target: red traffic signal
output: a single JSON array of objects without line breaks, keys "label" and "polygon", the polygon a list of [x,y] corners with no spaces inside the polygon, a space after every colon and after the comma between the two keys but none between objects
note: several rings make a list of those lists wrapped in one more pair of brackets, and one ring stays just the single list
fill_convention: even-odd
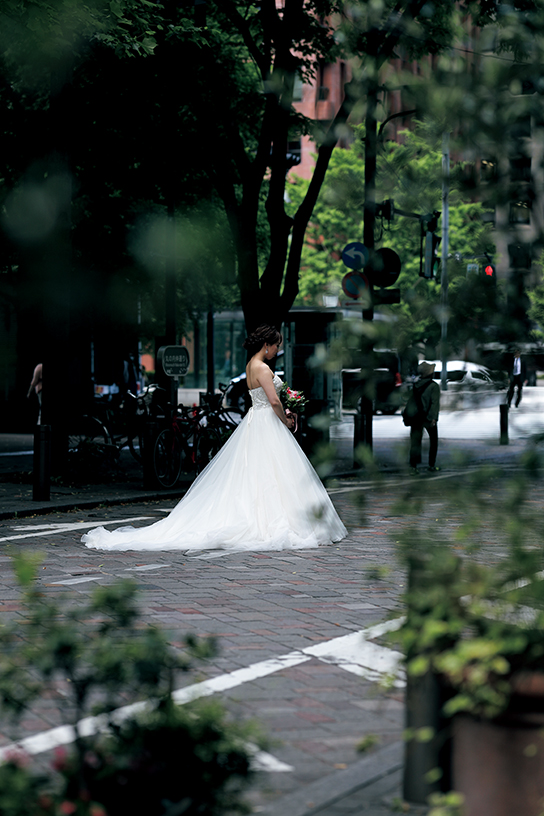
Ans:
[{"label": "red traffic signal", "polygon": [[487,264],[485,267],[484,271],[486,276],[493,277],[495,274],[495,268],[492,264]]}]

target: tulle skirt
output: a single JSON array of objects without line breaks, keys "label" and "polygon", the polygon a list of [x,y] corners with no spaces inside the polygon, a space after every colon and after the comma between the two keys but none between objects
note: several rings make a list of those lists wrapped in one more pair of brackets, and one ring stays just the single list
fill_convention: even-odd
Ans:
[{"label": "tulle skirt", "polygon": [[344,539],[347,532],[317,474],[289,430],[278,418],[271,407],[252,408],[224,446],[195,481],[187,493],[166,518],[142,528],[124,527],[113,530],[97,527],[81,537],[86,547],[114,551],[168,551],[172,550],[189,551],[216,549],[257,551],[310,548]]}]

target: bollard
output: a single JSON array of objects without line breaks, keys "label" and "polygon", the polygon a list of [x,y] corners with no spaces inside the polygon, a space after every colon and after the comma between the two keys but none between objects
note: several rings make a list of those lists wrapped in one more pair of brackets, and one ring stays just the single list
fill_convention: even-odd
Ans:
[{"label": "bollard", "polygon": [[[403,797],[406,801],[418,804],[427,804],[429,795],[437,791],[448,792],[450,784],[450,748],[449,727],[440,713],[446,699],[440,678],[430,670],[423,675],[417,678],[407,676],[405,699],[405,719],[406,733],[404,754]],[[418,739],[419,735],[423,729],[430,729],[429,737]],[[437,768],[441,773],[440,778],[434,778],[433,773]]]},{"label": "bollard", "polygon": [[51,453],[51,426],[47,425],[37,425],[34,434],[33,463],[33,501],[50,501],[50,496]]},{"label": "bollard", "polygon": [[508,428],[508,418],[509,406],[506,404],[500,404],[500,445],[509,445]]},{"label": "bollard", "polygon": [[[373,445],[373,429],[372,425],[373,419],[373,410],[372,401],[362,397],[357,406],[357,411],[354,417],[354,437],[353,442],[354,454],[360,444],[366,445],[371,452]],[[360,468],[361,464],[357,457],[354,455],[354,468]]]},{"label": "bollard", "polygon": [[159,431],[159,423],[155,421],[147,421],[145,425],[143,437],[143,450],[142,454],[143,472],[143,484],[144,488],[156,488],[158,485],[155,475],[153,460],[154,460],[154,447]]},{"label": "bollard", "polygon": [[367,446],[371,452],[373,448],[373,402],[369,399],[362,399],[362,410],[364,418],[364,435],[363,440],[366,446]]},{"label": "bollard", "polygon": [[[451,745],[450,722],[443,717],[442,709],[450,694],[440,677],[431,669],[421,676],[415,677],[407,673],[405,700],[405,723],[406,733],[404,753],[403,797],[408,803],[427,804],[429,795],[436,791],[447,792],[451,788]],[[424,592],[428,581],[426,573],[424,557],[411,556],[408,575],[409,593],[419,590]],[[437,778],[433,773],[438,770],[441,775]],[[423,740],[421,736],[425,731],[429,732]],[[409,619],[411,613],[409,607],[407,613]]]},{"label": "bollard", "polygon": [[354,469],[361,466],[355,454],[356,451],[363,438],[363,418],[360,409],[358,405],[356,413],[354,416],[354,425],[353,448],[353,465]]}]

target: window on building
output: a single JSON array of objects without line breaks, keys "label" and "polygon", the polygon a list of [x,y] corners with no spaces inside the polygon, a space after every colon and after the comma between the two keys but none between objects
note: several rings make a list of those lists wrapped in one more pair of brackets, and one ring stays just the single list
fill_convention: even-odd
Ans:
[{"label": "window on building", "polygon": [[526,201],[514,201],[510,203],[509,221],[513,224],[530,224],[530,212],[531,210],[530,203]]},{"label": "window on building", "polygon": [[301,102],[303,97],[303,83],[302,78],[298,70],[295,75],[293,91],[293,102]]},{"label": "window on building", "polygon": [[498,166],[496,161],[492,159],[481,160],[480,176],[483,183],[493,183],[497,181],[498,173]]},{"label": "window on building", "polygon": [[527,155],[519,155],[511,158],[510,161],[510,176],[512,181],[516,181],[527,182],[531,181],[531,157]]},{"label": "window on building", "polygon": [[293,140],[288,141],[287,157],[286,155],[288,165],[293,166],[297,165],[301,163],[302,145],[301,138]]},{"label": "window on building", "polygon": [[[521,116],[510,126],[510,134],[511,138],[514,143],[521,139],[527,139],[531,137],[531,115],[524,115],[526,116]],[[518,152],[518,149],[513,152]]]}]

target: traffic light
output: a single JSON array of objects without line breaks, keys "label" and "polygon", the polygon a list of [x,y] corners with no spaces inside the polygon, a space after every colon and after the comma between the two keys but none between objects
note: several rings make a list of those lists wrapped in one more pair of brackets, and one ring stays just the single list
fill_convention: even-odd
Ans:
[{"label": "traffic light", "polygon": [[421,218],[421,240],[420,263],[420,276],[430,280],[434,277],[435,267],[438,260],[436,252],[441,240],[435,233],[437,229],[440,212],[435,211],[432,215],[428,215]]},{"label": "traffic light", "polygon": [[484,266],[484,274],[485,280],[492,284],[496,284],[496,273],[495,266],[491,262],[487,261]]}]

